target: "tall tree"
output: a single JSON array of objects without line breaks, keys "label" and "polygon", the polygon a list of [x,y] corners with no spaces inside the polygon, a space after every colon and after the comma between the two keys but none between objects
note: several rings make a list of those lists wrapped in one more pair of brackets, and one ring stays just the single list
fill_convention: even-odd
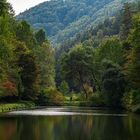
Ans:
[{"label": "tall tree", "polygon": [[34,55],[31,53],[25,53],[21,55],[20,56],[18,62],[18,64],[21,69],[20,73],[21,77],[22,84],[24,89],[23,91],[22,98],[25,99],[34,99],[36,97],[36,93],[38,93],[37,90],[36,86],[37,86],[38,73],[38,69],[36,64]]},{"label": "tall tree", "polygon": [[54,52],[53,48],[51,47],[49,42],[44,42],[41,46],[37,46],[34,50],[34,52],[36,56],[36,60],[40,69],[39,79],[40,87],[44,88],[51,87],[55,87],[55,67]]},{"label": "tall tree", "polygon": [[122,22],[122,28],[120,33],[121,37],[122,41],[123,40],[127,39],[130,29],[132,25],[131,18],[132,20],[132,16],[131,5],[129,3],[125,3],[123,7],[123,11]]},{"label": "tall tree", "polygon": [[19,98],[26,99],[33,99],[35,98],[38,91],[37,92],[38,79],[38,75],[39,73],[34,54],[26,47],[25,43],[21,42],[16,42],[16,47],[14,52],[15,52],[16,59],[16,63],[18,67],[17,69],[18,73],[17,80],[18,94]]},{"label": "tall tree", "polygon": [[108,61],[105,65],[105,70],[102,77],[103,91],[104,96],[103,94],[104,98],[105,96],[105,103],[110,106],[115,107],[121,106],[121,100],[123,96],[123,94],[125,90],[125,81],[124,76],[121,72],[119,68],[113,64],[109,62]]},{"label": "tall tree", "polygon": [[139,75],[140,71],[140,15],[138,14],[134,16],[132,20],[133,26],[130,34],[128,39],[132,47],[132,49],[130,51],[129,55],[127,55],[127,60],[128,60],[125,66],[125,69],[126,75],[128,78],[131,84],[134,89],[139,89],[140,87],[140,79]]},{"label": "tall tree", "polygon": [[46,38],[45,31],[42,29],[40,29],[37,33],[36,31],[35,37],[37,41],[38,44],[41,45],[42,45],[43,41],[44,43]]},{"label": "tall tree", "polygon": [[61,71],[65,78],[68,82],[71,89],[73,89],[76,84],[78,88],[82,90],[85,95],[86,99],[88,98],[88,94],[85,86],[88,84],[89,86],[93,86],[91,82],[94,78],[94,81],[97,81],[96,76],[94,72],[94,49],[91,47],[83,47],[82,45],[78,45],[76,46],[70,50],[68,54],[65,54],[61,61],[62,71]]},{"label": "tall tree", "polygon": [[124,53],[123,48],[118,38],[116,37],[109,37],[111,38],[107,38],[103,40],[100,44],[101,45],[97,48],[98,54],[98,58],[100,62],[106,59],[109,60],[110,60],[115,63],[119,65],[121,65],[123,62],[123,55]]},{"label": "tall tree", "polygon": [[5,0],[1,0],[0,3],[0,16],[5,16],[3,15],[7,14],[9,9],[7,8],[9,8],[8,5],[7,1]]},{"label": "tall tree", "polygon": [[18,23],[16,29],[16,36],[19,41],[24,42],[25,42],[26,46],[31,49],[33,49],[35,47],[36,43],[35,38],[33,32],[33,31],[30,26],[26,21],[22,21]]}]

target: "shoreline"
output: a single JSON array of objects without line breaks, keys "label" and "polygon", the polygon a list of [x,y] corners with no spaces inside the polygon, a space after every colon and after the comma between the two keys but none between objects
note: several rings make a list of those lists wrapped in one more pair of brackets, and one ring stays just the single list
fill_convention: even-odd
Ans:
[{"label": "shoreline", "polygon": [[49,108],[54,107],[79,107],[83,108],[81,107],[85,108],[83,107],[88,108],[93,108],[95,110],[105,110],[120,111],[124,111],[136,114],[139,114],[139,111],[136,111],[137,110],[136,107],[134,112],[134,110],[130,109],[132,110],[128,110],[123,108],[111,108],[103,106],[92,106],[88,105],[90,106],[86,105],[85,106],[81,105],[69,104],[58,105],[60,106],[54,105],[47,105],[37,106],[34,102],[30,101],[19,101],[21,102],[9,103],[0,103],[0,114],[5,113],[11,112],[14,111],[20,111],[28,109],[28,110],[31,109],[37,109],[51,107]]},{"label": "shoreline", "polygon": [[20,101],[22,102],[8,103],[0,103],[0,114],[9,112],[13,111],[17,111],[27,109],[32,109],[36,107],[35,103],[34,103],[30,101]]}]

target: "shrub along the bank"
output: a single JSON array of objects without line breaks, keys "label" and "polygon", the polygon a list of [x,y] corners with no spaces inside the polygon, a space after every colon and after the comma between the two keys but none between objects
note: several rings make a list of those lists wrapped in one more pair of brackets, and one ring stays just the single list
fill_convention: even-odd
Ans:
[{"label": "shrub along the bank", "polygon": [[132,112],[140,114],[140,104],[136,105],[131,107]]},{"label": "shrub along the bank", "polygon": [[30,109],[35,107],[35,103],[34,103],[30,101],[20,101],[22,102],[12,103],[4,103],[0,104],[0,113],[14,111],[26,109]]},{"label": "shrub along the bank", "polygon": [[41,90],[39,96],[38,97],[37,104],[40,105],[63,105],[64,101],[64,97],[63,94],[56,89],[52,88],[49,88]]},{"label": "shrub along the bank", "polygon": [[123,101],[123,106],[128,110],[136,113],[140,113],[140,93],[139,95],[140,91],[138,90],[132,90],[129,92],[124,94]]}]

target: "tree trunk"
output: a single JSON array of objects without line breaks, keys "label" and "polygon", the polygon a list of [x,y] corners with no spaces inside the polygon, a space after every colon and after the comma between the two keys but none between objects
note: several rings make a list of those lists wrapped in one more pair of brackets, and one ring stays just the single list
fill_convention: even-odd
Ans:
[{"label": "tree trunk", "polygon": [[92,76],[98,87],[98,89],[101,93],[101,88],[99,83],[97,79],[96,78],[95,74],[93,73],[92,72]]},{"label": "tree trunk", "polygon": [[83,77],[82,79],[81,75],[79,71],[79,80],[83,90],[86,96],[86,99],[88,99],[88,94],[84,86]]}]

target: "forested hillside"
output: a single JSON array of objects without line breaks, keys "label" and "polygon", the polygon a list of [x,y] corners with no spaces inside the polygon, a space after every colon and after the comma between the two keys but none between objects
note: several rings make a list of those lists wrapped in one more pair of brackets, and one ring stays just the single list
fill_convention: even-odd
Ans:
[{"label": "forested hillside", "polygon": [[108,106],[119,107],[123,106],[129,109],[136,110],[139,108],[140,98],[139,90],[140,84],[140,80],[138,74],[140,71],[139,59],[140,49],[140,28],[139,30],[140,24],[140,3],[138,2],[136,3],[125,3],[122,8],[113,18],[111,17],[105,19],[104,22],[99,23],[96,27],[92,27],[89,29],[77,35],[74,39],[70,39],[58,47],[56,49],[56,54],[55,56],[57,61],[56,68],[56,83],[58,87],[68,83],[70,89],[76,93],[82,93],[85,98],[93,101],[93,103],[102,105],[104,104]]},{"label": "forested hillside", "polygon": [[49,38],[53,43],[53,44],[60,43],[61,43],[68,39],[75,37],[76,34],[81,32],[81,31],[85,30],[90,27],[95,27],[99,22],[103,22],[107,17],[113,17],[116,13],[119,9],[120,10],[125,2],[132,2],[136,0],[50,0],[52,1],[45,2],[26,11],[17,16],[18,19],[24,19],[28,21],[35,29],[42,28],[46,31]]}]

